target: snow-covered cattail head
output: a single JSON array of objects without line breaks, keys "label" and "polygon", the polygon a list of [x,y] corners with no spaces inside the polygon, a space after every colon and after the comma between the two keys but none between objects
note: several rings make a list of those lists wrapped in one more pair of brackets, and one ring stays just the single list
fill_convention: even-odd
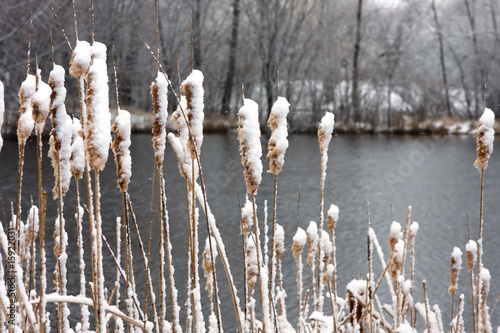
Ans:
[{"label": "snow-covered cattail head", "polygon": [[287,124],[287,120],[286,118],[289,112],[289,104],[285,97],[279,97],[272,107],[268,122],[268,124],[271,129],[271,136],[269,140],[267,157],[269,158],[269,172],[273,173],[277,175],[280,173],[284,164],[284,157],[288,144],[287,135],[288,137]]},{"label": "snow-covered cattail head", "polygon": [[166,128],[168,113],[168,100],[167,96],[168,90],[168,82],[166,76],[159,71],[157,77],[151,84],[151,91],[153,102],[153,126],[152,130],[153,134],[153,145],[155,153],[155,160],[158,165],[162,165],[164,157],[165,144],[166,138]]},{"label": "snow-covered cattail head", "polygon": [[310,221],[310,223],[308,227],[306,232],[307,236],[308,254],[307,263],[311,266],[311,268],[314,263],[315,256],[317,251],[318,239],[318,228],[316,222],[312,221]]},{"label": "snow-covered cattail head", "polygon": [[307,237],[306,233],[303,229],[299,227],[296,233],[293,238],[293,242],[292,249],[295,259],[298,259],[300,256],[306,243]]},{"label": "snow-covered cattail head", "polygon": [[247,199],[244,206],[241,211],[241,219],[240,228],[242,233],[246,235],[250,232],[253,225],[253,209],[252,202]]},{"label": "snow-covered cattail head", "polygon": [[[211,235],[211,241],[207,236],[205,247],[203,254],[202,266],[204,271],[204,274],[207,280],[206,287],[207,291],[211,291],[213,287],[213,278],[214,262],[217,256],[217,252],[216,241]],[[210,253],[210,242],[213,245]],[[213,261],[211,260],[213,256]]]},{"label": "snow-covered cattail head", "polygon": [[84,145],[83,140],[83,135],[80,121],[78,118],[74,118],[72,124],[71,152],[70,164],[71,166],[71,172],[73,176],[77,180],[81,178],[85,169]]},{"label": "snow-covered cattail head", "polygon": [[76,78],[79,78],[86,74],[88,70],[91,63],[91,55],[92,53],[90,44],[87,42],[78,40],[76,46],[73,51],[72,56],[70,63],[71,65],[69,71],[72,76]]},{"label": "snow-covered cattail head", "polygon": [[33,119],[37,125],[36,129],[40,134],[43,130],[43,128],[50,111],[50,105],[52,90],[48,84],[42,81],[41,76],[41,71],[39,68],[37,71],[37,76],[38,80],[37,85],[37,89],[35,93],[32,98],[32,111]]},{"label": "snow-covered cattail head", "polygon": [[131,144],[131,138],[130,140],[131,131],[130,112],[120,109],[118,114],[112,127],[112,129],[115,133],[115,138],[112,144],[112,148],[115,156],[115,161],[117,168],[118,186],[122,192],[127,192],[132,172],[131,168],[132,164],[129,148]]},{"label": "snow-covered cattail head", "polygon": [[411,248],[414,248],[415,244],[415,240],[417,233],[419,229],[419,225],[418,222],[414,221],[415,222],[412,222],[410,226],[409,237],[409,243]]},{"label": "snow-covered cattail head", "polygon": [[92,168],[99,171],[104,169],[108,156],[109,149],[111,142],[111,118],[109,110],[109,92],[106,59],[106,46],[96,41],[92,46],[92,62],[86,75],[87,85],[86,99],[87,101],[87,113],[85,131],[85,145],[86,157]]},{"label": "snow-covered cattail head", "polygon": [[330,232],[332,232],[334,229],[339,217],[339,209],[337,205],[331,204],[329,210],[328,209],[327,223],[327,227]]},{"label": "snow-covered cattail head", "polygon": [[3,120],[5,108],[4,95],[4,85],[2,81],[0,79],[0,151],[1,151],[3,144],[3,139],[1,135],[1,129],[3,125]]},{"label": "snow-covered cattail head", "polygon": [[32,115],[32,109],[31,104],[32,98],[36,91],[36,76],[29,74],[25,80],[21,85],[19,92],[20,113],[20,117],[18,122],[17,133],[19,143],[25,143],[28,138],[33,130],[34,125],[34,121]]},{"label": "snow-covered cattail head", "polygon": [[186,97],[188,114],[187,116],[194,144],[194,148],[192,145],[191,140],[188,141],[188,146],[194,159],[196,151],[199,155],[203,139],[203,131],[204,109],[204,99],[203,80],[204,78],[202,72],[198,70],[193,70],[187,78],[183,81],[181,86]]},{"label": "snow-covered cattail head", "polygon": [[324,255],[323,259],[322,259],[326,266],[329,262],[332,254],[333,249],[329,234],[326,230],[322,230],[322,235],[321,240],[323,248]]},{"label": "snow-covered cattail head", "polygon": [[285,236],[284,229],[280,224],[276,224],[275,237],[275,247],[276,255],[277,259],[280,259],[281,255],[283,254],[285,250],[284,241]]},{"label": "snow-covered cattail head", "polygon": [[334,268],[333,264],[328,264],[326,267],[323,277],[323,281],[328,284],[331,280],[335,271],[335,266]]},{"label": "snow-covered cattail head", "polygon": [[390,273],[391,279],[394,279],[398,277],[400,272],[403,267],[404,247],[404,242],[400,239],[399,239],[394,246],[392,256],[392,260],[390,268]]},{"label": "snow-covered cattail head", "polygon": [[49,154],[51,158],[54,171],[55,184],[53,191],[54,198],[58,198],[60,194],[64,196],[69,189],[71,177],[71,154],[72,152],[71,145],[73,126],[73,122],[70,116],[66,114],[65,108],[57,117],[56,128],[55,126],[51,132],[49,141],[50,143],[50,147]]},{"label": "snow-covered cattail head", "polygon": [[456,294],[455,293],[457,289],[458,281],[459,274],[462,266],[462,252],[458,247],[454,247],[451,257],[450,262],[450,285],[448,291],[450,295]]},{"label": "snow-covered cattail head", "polygon": [[393,221],[390,228],[389,239],[389,244],[392,252],[393,250],[394,252],[394,247],[398,241],[402,238],[401,226],[399,222]]},{"label": "snow-covered cattail head", "polygon": [[261,135],[258,118],[258,107],[257,103],[249,99],[245,99],[244,104],[239,111],[239,129],[238,129],[242,163],[245,168],[244,173],[245,173],[247,192],[253,195],[257,194],[258,188],[261,181],[263,168],[261,160],[262,150],[260,139]]},{"label": "snow-covered cattail head", "polygon": [[471,271],[474,267],[476,262],[478,249],[477,244],[474,240],[469,240],[465,247],[466,251],[466,262],[469,269]]},{"label": "snow-covered cattail head", "polygon": [[246,239],[246,263],[248,278],[247,283],[250,288],[254,287],[257,280],[258,272],[257,254],[256,249],[255,243],[252,237],[248,236]]},{"label": "snow-covered cattail head", "polygon": [[493,145],[494,137],[495,133],[493,128],[495,120],[495,115],[491,109],[486,108],[483,114],[480,118],[479,123],[479,127],[477,131],[477,158],[474,164],[476,168],[480,171],[486,170],[488,163],[489,158],[493,150]]},{"label": "snow-covered cattail head", "polygon": [[318,137],[320,152],[323,155],[327,153],[329,145],[332,135],[334,128],[334,114],[330,112],[326,112],[322,118],[318,128]]}]

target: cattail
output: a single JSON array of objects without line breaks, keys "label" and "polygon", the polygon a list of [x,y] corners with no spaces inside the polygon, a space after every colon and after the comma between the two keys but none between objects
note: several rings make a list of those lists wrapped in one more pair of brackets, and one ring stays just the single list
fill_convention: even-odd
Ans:
[{"label": "cattail", "polygon": [[329,210],[328,209],[327,223],[327,227],[330,232],[333,232],[334,229],[339,217],[339,209],[337,205],[331,204]]},{"label": "cattail", "polygon": [[458,280],[460,271],[462,266],[462,252],[458,247],[454,247],[451,257],[450,262],[450,285],[448,289],[448,292],[450,295],[454,295],[457,289]]},{"label": "cattail", "polygon": [[31,102],[32,98],[36,91],[36,77],[33,75],[28,75],[24,82],[21,85],[19,92],[20,113],[20,117],[18,122],[17,133],[19,143],[25,143],[28,138],[33,130],[35,123],[32,116],[32,109]]},{"label": "cattail", "polygon": [[480,292],[481,302],[481,317],[482,331],[486,333],[492,333],[492,327],[491,322],[489,316],[489,309],[486,303],[487,297],[489,293],[490,287],[491,274],[490,274],[489,270],[483,267],[480,273],[479,278],[481,282],[481,288]]},{"label": "cattail", "polygon": [[393,250],[392,259],[390,269],[390,275],[393,280],[399,276],[399,274],[403,267],[404,247],[404,242],[400,239],[399,238],[393,248]]},{"label": "cattail", "polygon": [[70,63],[71,65],[69,71],[72,76],[76,78],[79,78],[86,74],[90,66],[91,62],[91,55],[92,53],[90,44],[87,42],[78,40],[76,46],[73,51],[72,56]]},{"label": "cattail", "polygon": [[324,252],[323,262],[325,263],[325,267],[329,262],[333,251],[332,242],[330,241],[330,237],[327,231],[323,230],[322,231],[322,237],[321,239]]},{"label": "cattail", "polygon": [[323,277],[323,281],[328,284],[331,280],[335,271],[335,267],[331,264],[328,264],[326,267]]},{"label": "cattail", "polygon": [[71,152],[71,156],[70,161],[71,172],[73,176],[77,180],[81,178],[85,169],[84,145],[83,140],[83,135],[80,120],[74,117],[72,124]]},{"label": "cattail", "polygon": [[52,92],[50,86],[41,80],[41,71],[39,68],[37,71],[37,89],[35,93],[32,98],[32,115],[37,127],[36,126],[36,130],[40,134],[43,130],[43,128],[50,111],[50,99]]},{"label": "cattail", "polygon": [[491,109],[486,108],[483,114],[480,118],[479,122],[479,126],[477,132],[477,158],[474,164],[476,168],[480,171],[486,170],[488,163],[489,158],[493,150],[493,145],[494,137],[495,133],[493,128],[495,120],[495,115]]},{"label": "cattail", "polygon": [[87,90],[86,94],[87,106],[87,112],[86,125],[84,129],[85,133],[85,146],[86,156],[91,166],[96,170],[101,171],[105,166],[108,156],[109,149],[111,141],[111,127],[109,107],[109,93],[106,59],[106,46],[96,41],[92,46],[92,62],[86,77],[87,83]]},{"label": "cattail", "polygon": [[477,256],[477,249],[478,251],[477,243],[473,240],[469,240],[465,247],[466,251],[466,262],[469,269],[471,271],[474,267],[476,262]]},{"label": "cattail", "polygon": [[332,135],[334,128],[334,115],[330,112],[326,112],[321,121],[318,128],[318,137],[320,152],[322,155],[326,155],[328,150],[329,145]]},{"label": "cattail", "polygon": [[318,243],[318,230],[316,222],[312,221],[311,221],[308,227],[306,232],[307,234],[307,243],[309,251],[308,252],[307,262],[311,267],[314,265],[314,261]]},{"label": "cattail", "polygon": [[153,102],[153,126],[152,130],[153,136],[153,145],[155,153],[155,160],[158,165],[162,165],[164,157],[166,134],[166,128],[168,113],[168,100],[167,96],[168,90],[168,80],[164,74],[159,71],[157,77],[151,84],[151,91]]},{"label": "cattail", "polygon": [[118,186],[122,192],[126,192],[128,190],[128,186],[130,182],[130,178],[132,174],[132,169],[131,167],[132,163],[129,148],[131,144],[130,134],[131,134],[130,112],[123,110],[120,110],[111,129],[115,132],[115,138],[112,144],[112,148],[115,156],[115,161],[117,168]]},{"label": "cattail", "polygon": [[[203,139],[204,102],[203,77],[202,71],[197,70],[193,70],[187,78],[183,81],[181,86],[186,97],[188,114],[187,116],[192,136],[192,140],[187,141],[191,152],[192,158],[196,158],[195,152],[199,155]],[[195,146],[191,146],[193,142]]]},{"label": "cattail", "polygon": [[394,251],[394,247],[402,237],[401,226],[399,222],[393,221],[390,228],[389,239],[389,244],[392,252]]},{"label": "cattail", "polygon": [[271,129],[271,136],[269,140],[267,158],[269,158],[269,172],[273,173],[277,175],[280,173],[284,164],[284,156],[289,144],[287,138],[288,134],[287,127],[287,120],[286,118],[289,112],[289,104],[285,97],[278,97],[272,108],[268,121],[268,125]]},{"label": "cattail", "polygon": [[54,177],[56,181],[53,192],[55,198],[59,197],[59,191],[63,195],[68,191],[71,177],[70,165],[71,151],[72,120],[67,114],[65,105],[66,89],[64,86],[65,74],[64,67],[55,64],[49,76],[48,84],[52,90],[50,98],[50,111],[52,115],[52,128],[49,141],[50,145],[49,153],[51,157],[54,171]]},{"label": "cattail", "polygon": [[275,238],[275,246],[276,256],[279,261],[280,258],[285,251],[284,240],[285,236],[284,232],[284,228],[280,225],[276,223]]},{"label": "cattail", "polygon": [[299,227],[297,230],[296,234],[294,235],[293,240],[292,251],[295,258],[297,260],[300,256],[306,243],[307,237],[306,233],[303,229]]},{"label": "cattail", "polygon": [[206,285],[206,289],[211,295],[213,290],[213,277],[214,263],[212,260],[212,255],[215,262],[217,255],[217,251],[216,242],[213,236],[211,240],[212,248],[210,253],[210,242],[207,236],[205,247],[203,254],[202,266],[204,270],[204,274],[207,281]]},{"label": "cattail", "polygon": [[419,229],[419,225],[418,222],[414,222],[416,221],[412,222],[410,226],[409,239],[410,248],[414,248],[415,244],[415,239]]},{"label": "cattail", "polygon": [[3,125],[3,121],[5,108],[4,95],[4,85],[2,81],[0,79],[0,151],[1,151],[3,144],[3,139],[1,133],[1,129]]},{"label": "cattail", "polygon": [[241,211],[241,215],[240,230],[244,235],[246,235],[251,232],[251,228],[253,227],[253,211],[252,202],[247,199],[244,206]]},{"label": "cattail", "polygon": [[258,275],[258,271],[257,254],[255,243],[251,236],[246,237],[246,257],[247,263],[246,261],[247,273],[247,283],[250,288],[254,288],[257,280]]},{"label": "cattail", "polygon": [[257,194],[258,188],[261,181],[263,168],[261,160],[262,150],[260,139],[261,134],[258,119],[258,105],[253,100],[245,99],[244,104],[239,111],[239,129],[238,129],[242,163],[245,168],[244,172],[245,174],[247,191],[253,195]]}]

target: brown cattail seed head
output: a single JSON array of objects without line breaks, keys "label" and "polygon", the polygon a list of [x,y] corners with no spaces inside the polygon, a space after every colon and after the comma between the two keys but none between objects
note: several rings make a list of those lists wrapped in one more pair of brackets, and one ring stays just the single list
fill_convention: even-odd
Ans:
[{"label": "brown cattail seed head", "polygon": [[248,278],[247,283],[250,288],[252,288],[255,286],[257,279],[258,271],[257,256],[256,249],[254,241],[250,235],[246,239],[246,262]]},{"label": "brown cattail seed head", "polygon": [[299,227],[296,233],[293,238],[293,242],[292,249],[295,259],[299,258],[302,252],[306,242],[307,237],[306,233],[303,229]]},{"label": "brown cattail seed head", "polygon": [[32,98],[36,91],[36,77],[33,75],[28,75],[24,82],[21,85],[19,92],[20,113],[20,117],[18,122],[17,133],[19,142],[25,142],[31,134],[33,130],[34,125],[34,121],[32,115],[32,108],[31,104]]},{"label": "brown cattail seed head", "polygon": [[330,232],[333,232],[334,229],[339,217],[339,209],[337,205],[331,204],[329,210],[328,209],[327,223],[327,227]]},{"label": "brown cattail seed head", "polygon": [[480,171],[486,170],[488,163],[489,158],[493,150],[493,143],[495,134],[493,129],[495,118],[493,111],[487,108],[486,108],[484,112],[479,121],[479,127],[477,131],[477,158],[474,164],[476,168]]},{"label": "brown cattail seed head", "polygon": [[470,239],[466,245],[466,262],[469,269],[471,271],[474,267],[476,262],[477,254],[478,247],[476,242]]},{"label": "brown cattail seed head", "polygon": [[132,171],[131,168],[131,157],[129,148],[131,144],[130,134],[131,134],[130,112],[123,110],[119,110],[119,113],[113,124],[112,129],[115,133],[115,138],[112,143],[112,147],[115,157],[115,161],[117,168],[116,170],[118,178],[118,186],[122,192],[127,192]]},{"label": "brown cattail seed head", "polygon": [[392,225],[391,223],[389,238],[389,244],[392,252],[394,251],[394,247],[402,237],[401,228],[401,226],[399,222],[393,221]]},{"label": "brown cattail seed head", "polygon": [[77,45],[73,51],[72,56],[70,63],[71,65],[69,71],[72,76],[76,78],[79,78],[86,74],[89,68],[91,61],[91,47],[89,43],[85,41],[77,41]]},{"label": "brown cattail seed head", "polygon": [[285,97],[278,97],[272,108],[271,113],[268,120],[268,124],[271,129],[271,136],[268,143],[268,152],[267,156],[269,159],[269,172],[273,173],[277,175],[281,172],[284,162],[284,156],[288,145],[287,134],[288,136],[287,125],[287,121],[286,117],[289,112],[289,104]]},{"label": "brown cattail seed head", "polygon": [[307,262],[311,267],[314,265],[315,257],[317,251],[318,239],[318,228],[316,222],[312,221],[311,221],[308,227],[306,232],[307,236],[307,244],[309,249],[308,253]]},{"label": "brown cattail seed head", "polygon": [[462,254],[461,250],[457,247],[456,246],[453,250],[450,261],[450,285],[448,291],[449,295],[454,295],[457,289],[459,275],[461,268],[462,263],[462,259],[461,258]]},{"label": "brown cattail seed head", "polygon": [[399,239],[394,246],[393,250],[392,255],[391,254],[392,259],[390,267],[390,274],[392,280],[396,279],[399,275],[403,267],[404,247],[404,243],[403,241]]},{"label": "brown cattail seed head", "polygon": [[241,212],[240,231],[245,235],[246,235],[251,232],[251,229],[253,225],[253,208],[252,203],[248,200],[246,200],[245,205],[242,209]]},{"label": "brown cattail seed head", "polygon": [[275,247],[276,255],[277,259],[280,259],[281,255],[283,254],[285,250],[284,241],[285,236],[284,232],[284,228],[279,224],[276,224],[275,235]]},{"label": "brown cattail seed head", "polygon": [[151,91],[153,102],[153,126],[152,130],[153,136],[153,145],[155,153],[155,160],[157,164],[161,166],[163,164],[166,136],[166,128],[168,113],[168,100],[167,96],[168,88],[168,81],[164,74],[159,72],[155,81],[152,82],[151,87]]}]

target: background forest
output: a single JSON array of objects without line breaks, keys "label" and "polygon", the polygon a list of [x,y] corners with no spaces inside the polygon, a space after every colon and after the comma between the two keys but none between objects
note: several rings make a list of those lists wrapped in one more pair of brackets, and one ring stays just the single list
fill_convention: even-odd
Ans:
[{"label": "background forest", "polygon": [[[204,72],[206,124],[232,120],[241,102],[240,82],[244,84],[246,96],[258,100],[264,121],[278,91],[291,102],[289,121],[292,131],[306,131],[314,127],[326,109],[335,113],[338,131],[345,125],[365,123],[382,130],[397,128],[402,119],[420,122],[452,117],[456,119],[477,118],[482,113],[484,100],[487,106],[496,111],[500,102],[500,34],[498,30],[497,14],[500,10],[498,0],[334,0],[160,0],[160,60],[175,87],[178,86],[177,62],[183,78],[191,69],[191,11],[193,34],[193,65]],[[110,46],[114,44],[121,105],[137,114],[150,113],[152,106],[149,85],[156,75],[156,64],[140,40],[139,35],[153,47],[156,43],[155,30],[155,1],[98,0],[94,2],[96,40]],[[28,0],[3,0],[0,12],[0,78],[6,86],[6,126],[15,127],[18,115],[17,95],[19,85],[25,77],[30,16]],[[52,26],[56,63],[69,64],[71,53],[50,7],[54,9],[71,45],[75,45],[72,4],[70,0],[33,1],[32,50],[37,52],[42,76],[47,76],[51,66],[50,30]],[[79,39],[91,40],[90,1],[76,1]],[[72,95],[67,99],[68,113],[77,112],[77,97]],[[68,92],[76,93],[76,80],[68,79]],[[277,60],[279,58],[279,88],[277,88]],[[175,100],[169,102],[171,110],[175,108]]]}]

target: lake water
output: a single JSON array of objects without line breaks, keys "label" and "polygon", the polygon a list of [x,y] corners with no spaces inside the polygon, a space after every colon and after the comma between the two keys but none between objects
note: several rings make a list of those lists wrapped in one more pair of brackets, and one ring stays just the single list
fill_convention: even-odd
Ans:
[{"label": "lake water", "polygon": [[[364,278],[367,272],[366,249],[367,217],[367,200],[369,204],[371,222],[388,259],[390,253],[387,240],[391,218],[404,224],[408,205],[412,206],[411,221],[418,221],[420,226],[416,242],[416,273],[415,300],[422,302],[422,280],[426,280],[431,304],[438,304],[441,308],[446,329],[450,316],[451,299],[448,295],[450,255],[455,245],[463,251],[467,240],[467,215],[470,222],[471,239],[477,239],[479,209],[480,177],[473,165],[476,155],[475,138],[470,136],[422,137],[400,136],[361,136],[341,135],[333,138],[330,147],[325,193],[326,209],[331,199],[340,209],[340,218],[336,228],[339,296],[345,296],[345,285],[353,278]],[[277,221],[285,228],[284,283],[287,293],[287,309],[290,322],[295,325],[297,310],[296,304],[295,263],[291,251],[292,239],[297,227],[297,203],[299,186],[301,190],[299,225],[305,229],[311,220],[319,222],[320,180],[320,157],[316,136],[291,135],[283,171],[278,177],[278,202]],[[236,135],[205,135],[201,158],[209,202],[224,240],[232,271],[242,300],[243,270],[242,253],[237,196],[228,161],[232,161],[240,198],[244,198],[245,188]],[[176,281],[183,315],[186,296],[187,256],[187,229],[185,211],[185,184],[178,171],[176,158],[167,144],[164,170],[166,182]],[[496,254],[500,252],[500,205],[500,152],[494,152],[485,176],[484,227],[484,265],[490,270],[492,277],[489,305],[491,309],[500,291],[500,262]],[[150,135],[133,135],[132,142],[133,175],[129,191],[143,237],[146,241],[149,224],[154,161]],[[115,244],[115,218],[122,215],[121,195],[116,186],[115,166],[111,155],[101,178],[103,224],[104,232],[111,244]],[[10,201],[15,202],[17,187],[17,143],[6,141],[0,155],[0,183],[2,218],[10,216]],[[74,219],[75,188],[73,182],[65,200],[65,213],[69,242],[69,293],[78,294],[76,231]],[[28,212],[31,196],[36,204],[38,199],[35,144],[32,138],[27,147],[23,186],[23,211]],[[235,331],[234,312],[220,260],[217,267],[223,319],[227,332]],[[256,198],[260,223],[264,220],[264,200],[272,207],[273,175],[265,173]],[[54,266],[51,235],[56,214],[56,202],[49,199],[47,217],[47,249],[50,273]],[[469,281],[465,263],[460,276],[458,294],[465,293],[467,313],[470,306]],[[142,268],[142,261],[136,251],[134,259],[137,276],[139,299],[143,300],[145,279]],[[105,249],[106,286],[111,290],[115,274],[115,265]],[[44,190],[50,193],[53,181],[49,158],[44,152]],[[206,234],[204,218],[200,218],[200,243],[204,245]],[[155,190],[153,213],[154,228],[157,229],[157,195]],[[500,309],[496,309],[492,321],[495,328],[500,324]],[[388,289],[384,283],[378,293],[387,302]],[[377,278],[383,270],[377,257],[374,266]],[[157,253],[157,231],[152,236],[153,254]],[[85,227],[85,250],[89,253],[89,234]],[[73,319],[80,317],[77,308],[71,307]],[[91,279],[90,262],[87,263],[87,280]],[[158,271],[153,268],[153,278],[157,281]],[[466,324],[471,329],[472,323],[467,319]],[[307,267],[303,275],[309,276]]]}]

